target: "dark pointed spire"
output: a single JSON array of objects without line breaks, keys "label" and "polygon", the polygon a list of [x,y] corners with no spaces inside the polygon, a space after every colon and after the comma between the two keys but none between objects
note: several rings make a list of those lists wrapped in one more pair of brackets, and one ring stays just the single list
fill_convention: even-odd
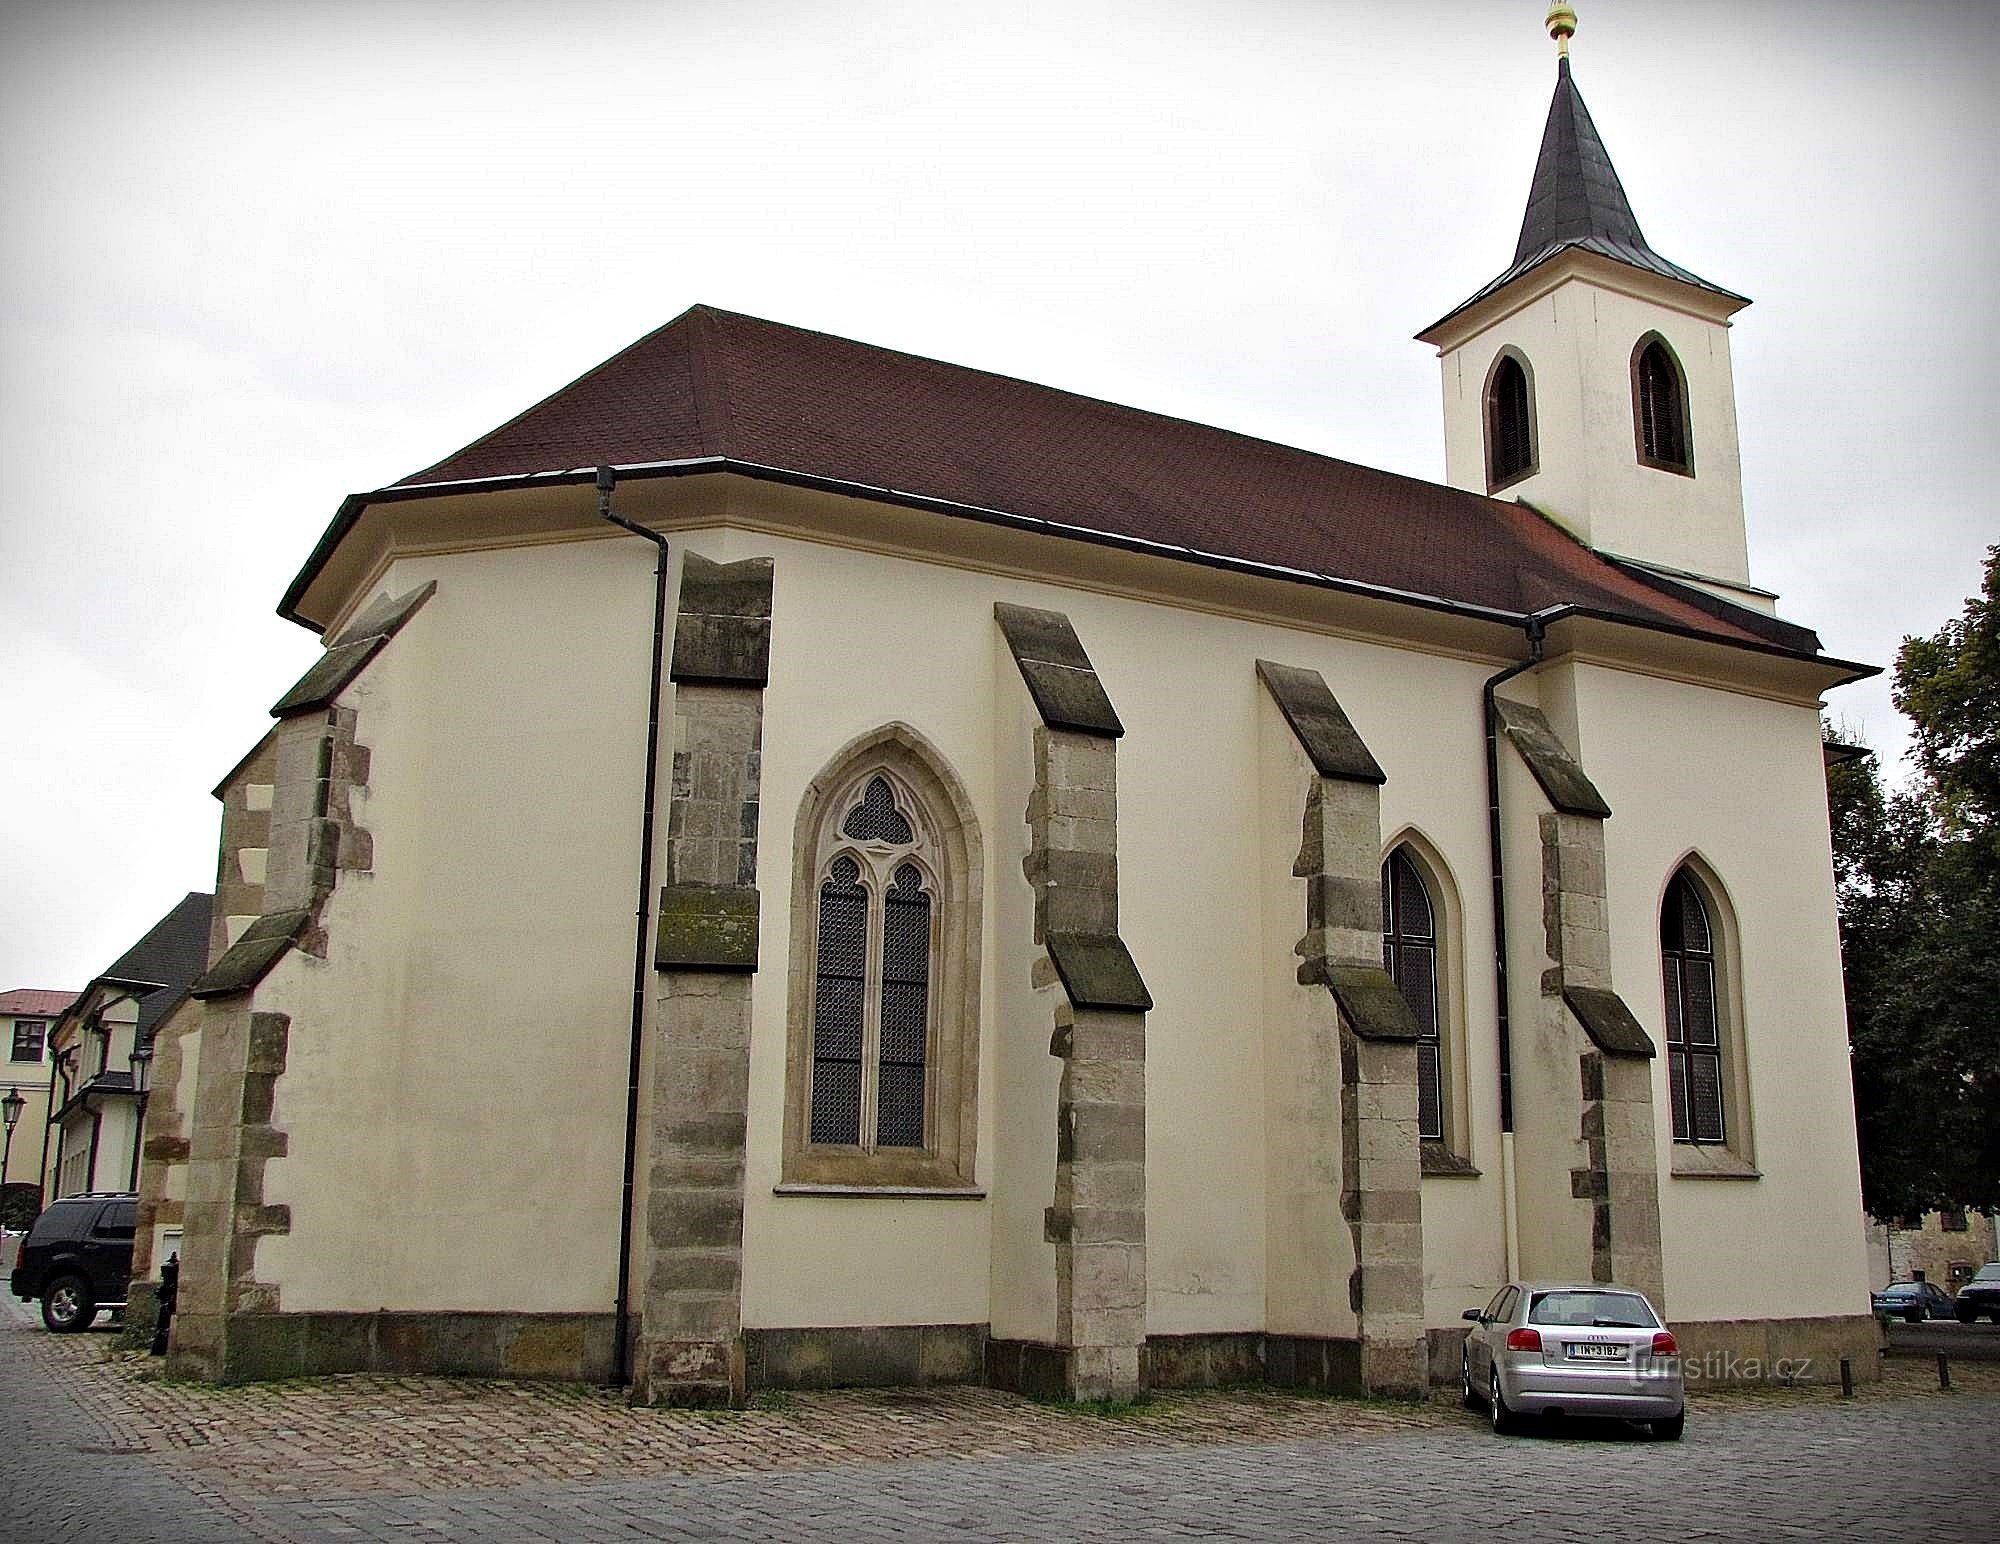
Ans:
[{"label": "dark pointed spire", "polygon": [[1558,75],[1514,259],[1517,265],[1562,246],[1596,239],[1621,245],[1652,255],[1588,110],[1573,80],[1567,54],[1559,58]]},{"label": "dark pointed spire", "polygon": [[1457,315],[1566,251],[1582,250],[1748,305],[1747,298],[1707,281],[1656,253],[1648,244],[1587,108],[1573,81],[1567,50],[1568,36],[1574,32],[1574,14],[1560,4],[1551,7],[1550,28],[1559,45],[1558,75],[1513,262],[1507,270],[1417,336],[1425,339]]}]

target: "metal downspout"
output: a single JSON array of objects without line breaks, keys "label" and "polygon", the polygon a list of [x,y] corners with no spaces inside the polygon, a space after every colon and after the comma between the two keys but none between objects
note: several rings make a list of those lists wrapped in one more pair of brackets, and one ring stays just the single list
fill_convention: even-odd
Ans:
[{"label": "metal downspout", "polygon": [[1507,1280],[1519,1276],[1518,1217],[1514,1155],[1514,1125],[1508,948],[1495,699],[1499,687],[1541,664],[1547,620],[1569,608],[1559,607],[1530,614],[1524,622],[1529,657],[1489,677],[1481,690],[1493,916],[1501,1139],[1503,1229]]},{"label": "metal downspout", "polygon": [[630,1290],[638,1121],[645,1010],[645,992],[649,971],[649,919],[650,915],[665,621],[668,592],[669,547],[665,536],[616,515],[610,506],[617,475],[613,467],[601,466],[596,473],[600,517],[658,547],[645,769],[628,1067],[615,1317],[614,1384],[623,1385],[630,1381]]},{"label": "metal downspout", "polygon": [[[49,1101],[45,1114],[40,1167],[38,1174],[38,1185],[41,1203],[45,1206],[55,1188],[55,1180],[50,1176],[48,1163],[50,1135],[56,1124],[56,1112],[68,1101],[71,1085],[66,1064],[61,1053],[52,1053],[51,1058],[51,1074],[48,1097]],[[55,1098],[55,1081],[59,1075],[63,1085],[63,1096],[60,1104]]]}]

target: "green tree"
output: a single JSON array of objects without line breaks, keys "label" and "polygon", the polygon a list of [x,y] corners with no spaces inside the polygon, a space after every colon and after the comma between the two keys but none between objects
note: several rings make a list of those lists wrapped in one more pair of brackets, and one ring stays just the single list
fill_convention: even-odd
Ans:
[{"label": "green tree", "polygon": [[1916,775],[1907,788],[1885,792],[1869,759],[1838,764],[1828,774],[1865,1202],[1875,1216],[1912,1214],[1942,1206],[2000,1207],[2000,595],[2000,546],[1989,550],[1982,592],[1934,636],[1905,638],[1896,663],[1894,701],[1912,720]]}]

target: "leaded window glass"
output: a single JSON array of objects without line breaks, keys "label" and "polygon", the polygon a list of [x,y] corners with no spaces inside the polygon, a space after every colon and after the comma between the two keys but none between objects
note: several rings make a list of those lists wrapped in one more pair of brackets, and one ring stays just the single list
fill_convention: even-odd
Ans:
[{"label": "leaded window glass", "polygon": [[924,1149],[929,1145],[938,892],[930,866],[932,845],[912,799],[883,774],[871,775],[845,805],[830,839],[819,892],[814,982],[809,1140],[815,1144],[880,1149]]},{"label": "leaded window glass", "polygon": [[1529,379],[1521,362],[1510,355],[1502,357],[1493,372],[1487,400],[1487,430],[1489,486],[1495,488],[1513,481],[1532,470],[1535,464]]},{"label": "leaded window glass", "polygon": [[1384,967],[1400,988],[1418,1024],[1417,1061],[1419,1136],[1426,1140],[1444,1140],[1443,1053],[1439,1006],[1435,908],[1423,878],[1408,853],[1399,847],[1383,866],[1382,883]]},{"label": "leaded window glass", "polygon": [[837,857],[820,892],[815,995],[811,1138],[816,1143],[854,1143],[859,1141],[862,1083],[865,973],[868,926],[868,897],[858,882],[859,868],[852,856]]},{"label": "leaded window glass", "polygon": [[1661,933],[1672,1132],[1676,1142],[1719,1144],[1726,1140],[1717,968],[1713,930],[1705,904],[1696,885],[1684,870],[1670,882],[1662,911]]}]

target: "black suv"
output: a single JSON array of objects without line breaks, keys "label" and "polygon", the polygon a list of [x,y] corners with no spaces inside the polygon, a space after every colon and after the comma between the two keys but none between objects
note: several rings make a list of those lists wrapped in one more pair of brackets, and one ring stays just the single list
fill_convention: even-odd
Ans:
[{"label": "black suv", "polygon": [[41,1213],[23,1242],[10,1281],[11,1292],[22,1300],[40,1299],[43,1322],[53,1332],[85,1331],[103,1307],[123,1307],[131,1274],[136,1217],[136,1196],[130,1192],[97,1192],[58,1199]]}]

